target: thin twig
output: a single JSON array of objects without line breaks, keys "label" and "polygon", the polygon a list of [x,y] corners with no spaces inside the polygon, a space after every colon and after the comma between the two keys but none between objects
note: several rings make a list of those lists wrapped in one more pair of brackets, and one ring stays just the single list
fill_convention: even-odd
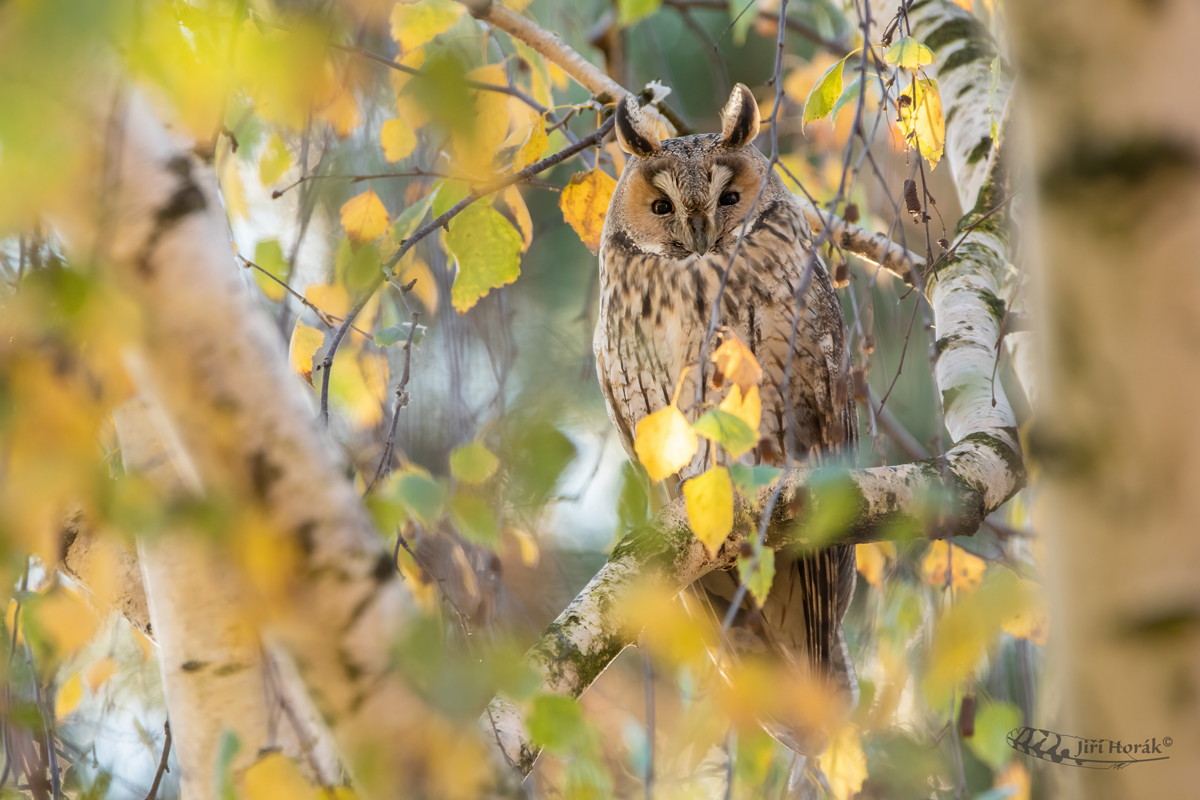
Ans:
[{"label": "thin twig", "polygon": [[348,180],[352,183],[357,183],[365,180],[415,178],[427,177],[440,178],[450,178],[448,174],[418,168],[407,172],[358,175],[334,174],[320,174],[304,176],[283,188],[272,192],[272,199],[278,199],[293,188],[310,181],[321,180]]},{"label": "thin twig", "polygon": [[164,774],[169,771],[168,762],[172,741],[172,737],[169,720],[164,723],[165,738],[161,758],[154,778],[145,800],[156,800],[157,793]]}]

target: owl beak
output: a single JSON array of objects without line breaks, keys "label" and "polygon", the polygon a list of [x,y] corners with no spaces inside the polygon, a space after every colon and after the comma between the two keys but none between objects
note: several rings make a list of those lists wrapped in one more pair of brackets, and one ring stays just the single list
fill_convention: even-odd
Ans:
[{"label": "owl beak", "polygon": [[689,218],[689,226],[691,237],[692,251],[698,255],[703,255],[708,252],[714,241],[714,227],[710,218],[705,214],[692,214]]}]

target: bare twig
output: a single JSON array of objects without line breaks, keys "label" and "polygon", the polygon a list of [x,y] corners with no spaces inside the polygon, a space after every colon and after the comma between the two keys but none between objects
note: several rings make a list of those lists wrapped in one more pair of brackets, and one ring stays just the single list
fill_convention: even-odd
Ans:
[{"label": "bare twig", "polygon": [[[802,36],[819,45],[833,54],[839,56],[844,56],[848,54],[851,48],[843,42],[828,39],[810,26],[793,18],[786,18],[785,22],[787,29]],[[681,10],[703,10],[720,11],[728,13],[729,7],[727,0],[664,0],[664,5]],[[775,21],[775,15],[769,11],[760,11],[758,16]]]},{"label": "bare twig", "polygon": [[157,793],[164,774],[169,771],[168,762],[172,741],[172,737],[169,720],[164,723],[165,738],[161,758],[154,778],[145,800],[156,800]]}]

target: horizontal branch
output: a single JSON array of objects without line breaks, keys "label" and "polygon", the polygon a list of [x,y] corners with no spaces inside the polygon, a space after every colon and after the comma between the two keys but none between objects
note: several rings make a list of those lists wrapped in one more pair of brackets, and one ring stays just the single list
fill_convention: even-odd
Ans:
[{"label": "horizontal branch", "polygon": [[913,271],[922,267],[926,260],[889,239],[885,234],[869,231],[817,207],[803,197],[796,196],[814,236],[819,236],[828,224],[833,228],[828,240],[845,250],[885,269],[894,274],[910,286],[914,285]]}]

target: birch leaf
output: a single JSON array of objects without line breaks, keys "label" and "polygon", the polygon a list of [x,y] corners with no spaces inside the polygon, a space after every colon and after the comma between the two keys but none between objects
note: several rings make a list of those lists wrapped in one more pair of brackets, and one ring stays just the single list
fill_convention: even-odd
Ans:
[{"label": "birch leaf", "polygon": [[533,237],[533,225],[530,213],[518,188],[514,185],[506,188],[501,196],[505,204],[509,209],[523,238],[522,252],[526,252],[532,243]]},{"label": "birch leaf", "polygon": [[618,21],[621,26],[627,26],[643,18],[654,14],[659,8],[662,0],[618,0]]},{"label": "birch leaf", "polygon": [[465,313],[494,288],[514,282],[520,274],[520,257],[523,241],[519,232],[493,207],[484,203],[476,203],[459,214],[451,223],[450,231],[444,237],[445,248],[455,257],[457,272],[451,291],[451,303],[459,314]]},{"label": "birch leaf", "polygon": [[758,443],[758,433],[742,419],[732,414],[719,409],[714,409],[707,412],[697,420],[694,426],[695,432],[719,444],[731,457],[736,459],[754,447]]},{"label": "birch leaf", "polygon": [[740,581],[747,586],[747,590],[754,598],[759,607],[763,606],[772,586],[775,573],[775,564],[774,553],[768,548],[764,548],[756,565],[752,557],[739,557],[737,564]]},{"label": "birch leaf", "polygon": [[758,490],[775,482],[779,477],[782,471],[778,468],[764,465],[748,466],[737,464],[732,464],[728,468],[736,489],[744,495],[751,497],[755,496]]},{"label": "birch leaf", "polygon": [[420,226],[433,204],[438,193],[437,186],[431,192],[407,207],[397,217],[391,229],[391,236],[394,242],[398,245],[413,234]]},{"label": "birch leaf", "polygon": [[806,99],[803,117],[803,125],[822,119],[833,109],[835,103],[842,93],[842,71],[845,58],[835,63],[819,78],[810,91]]},{"label": "birch leaf", "polygon": [[463,13],[463,6],[448,0],[422,0],[416,3],[397,3],[393,9],[390,18],[392,36],[404,52],[425,44],[454,25]]},{"label": "birch leaf", "polygon": [[857,103],[862,88],[861,75],[857,77],[846,87],[838,98],[833,108],[831,119],[835,125],[840,112],[848,105],[852,105]]},{"label": "birch leaf", "polygon": [[431,525],[440,518],[446,498],[446,490],[444,486],[427,475],[414,470],[403,475],[395,481],[392,496],[405,507],[405,509],[424,525]]},{"label": "birch leaf", "polygon": [[676,472],[690,461],[698,449],[698,440],[695,432],[677,408],[673,405],[646,416],[637,423],[635,438],[635,452],[648,473],[652,481],[657,482]]},{"label": "birch leaf", "polygon": [[279,752],[272,752],[264,756],[248,768],[243,778],[244,784],[243,796],[248,800],[317,800],[317,792],[293,761]]},{"label": "birch leaf", "polygon": [[744,397],[739,385],[734,384],[729,393],[719,406],[719,409],[744,421],[752,430],[757,431],[761,421],[761,403],[758,386],[752,385]]},{"label": "birch leaf", "polygon": [[395,163],[408,157],[415,150],[417,143],[416,135],[408,122],[398,117],[385,121],[381,127],[380,138],[385,158],[389,163]]},{"label": "birch leaf", "polygon": [[927,582],[935,586],[946,585],[949,570],[952,587],[958,589],[973,589],[981,583],[987,565],[984,560],[954,545],[949,545],[944,539],[932,542],[922,562],[922,566]]},{"label": "birch leaf", "polygon": [[451,473],[462,482],[470,484],[480,484],[486,482],[496,472],[499,462],[496,456],[492,453],[482,444],[478,442],[473,442],[455,449],[450,455],[450,465]]},{"label": "birch leaf", "polygon": [[513,171],[517,172],[539,160],[547,150],[549,146],[549,140],[545,130],[546,119],[545,115],[541,115],[532,123],[529,134],[517,152],[514,158]]},{"label": "birch leaf", "polygon": [[70,654],[80,649],[92,638],[99,626],[99,619],[79,596],[70,591],[61,588],[44,596],[30,610],[38,628],[59,654]]},{"label": "birch leaf", "polygon": [[291,156],[285,144],[279,135],[275,133],[270,140],[259,161],[259,174],[260,180],[264,186],[271,186],[281,179],[291,164]]},{"label": "birch leaf", "polygon": [[592,253],[597,255],[607,210],[616,184],[615,180],[598,168],[575,174],[561,193],[559,204],[565,219]]},{"label": "birch leaf", "polygon": [[317,352],[324,346],[325,334],[320,330],[310,327],[297,320],[291,339],[289,350],[289,360],[293,370],[303,378],[310,386],[314,386],[312,375],[314,367],[313,359]]},{"label": "birch leaf", "polygon": [[383,405],[387,399],[388,364],[386,355],[380,353],[364,352],[360,348],[349,347],[344,344],[336,354],[330,376],[330,397],[346,414],[353,430],[365,430],[379,423],[383,416]]},{"label": "birch leaf", "polygon": [[407,257],[402,264],[396,281],[405,287],[415,280],[411,291],[420,301],[431,315],[436,314],[439,298],[438,287],[430,267],[417,256]]},{"label": "birch leaf", "polygon": [[82,697],[82,684],[80,676],[77,672],[69,678],[58,690],[55,700],[55,717],[59,720],[71,713],[78,705]]},{"label": "birch leaf", "polygon": [[388,227],[388,216],[386,208],[376,193],[371,189],[345,202],[341,209],[341,222],[348,236],[354,244],[359,245],[377,239]]},{"label": "birch leaf", "polygon": [[1022,725],[1022,712],[1017,706],[1007,702],[992,702],[984,701],[976,717],[974,736],[965,739],[966,743],[975,754],[994,771],[998,771],[1011,761],[1015,751],[1007,743],[1007,733]]},{"label": "birch leaf", "polygon": [[834,800],[849,800],[859,793],[867,776],[867,760],[861,745],[861,738],[857,729],[851,725],[845,725],[834,737],[826,754],[821,757],[821,764],[827,776]]},{"label": "birch leaf", "polygon": [[93,663],[88,669],[85,676],[86,681],[90,689],[94,693],[109,680],[115,671],[115,663],[112,658],[106,656]]},{"label": "birch leaf", "polygon": [[[255,248],[254,262],[265,271],[281,281],[286,280],[287,272],[287,266],[281,246],[277,240],[272,239],[258,242]],[[258,270],[254,270],[255,281],[265,296],[273,302],[278,302],[282,300],[286,293],[284,286]]]},{"label": "birch leaf", "polygon": [[892,45],[884,55],[888,63],[901,67],[915,70],[921,66],[932,64],[935,56],[929,48],[912,37],[903,37]]},{"label": "birch leaf", "polygon": [[888,560],[894,560],[896,556],[895,545],[889,541],[856,545],[856,557],[858,570],[869,583],[881,591],[883,590],[883,578]]},{"label": "birch leaf", "polygon": [[453,497],[450,503],[450,514],[457,531],[469,541],[489,547],[494,547],[500,542],[494,512],[483,500],[472,494],[460,492]]},{"label": "birch leaf", "polygon": [[900,115],[899,126],[910,145],[914,137],[921,154],[929,161],[931,170],[936,167],[943,154],[945,139],[945,127],[939,85],[935,79],[917,79],[901,92],[898,100]]},{"label": "birch leaf", "polygon": [[713,467],[703,474],[686,482],[683,486],[687,513],[692,529],[698,540],[703,543],[711,556],[715,556],[724,541],[732,530],[733,522],[733,491],[728,471],[723,467]]},{"label": "birch leaf", "polygon": [[751,388],[757,386],[762,376],[762,369],[753,353],[735,336],[729,336],[710,358],[717,366],[718,375],[714,375],[713,383],[716,388],[722,388],[726,379],[739,386],[743,395],[748,395]]}]

